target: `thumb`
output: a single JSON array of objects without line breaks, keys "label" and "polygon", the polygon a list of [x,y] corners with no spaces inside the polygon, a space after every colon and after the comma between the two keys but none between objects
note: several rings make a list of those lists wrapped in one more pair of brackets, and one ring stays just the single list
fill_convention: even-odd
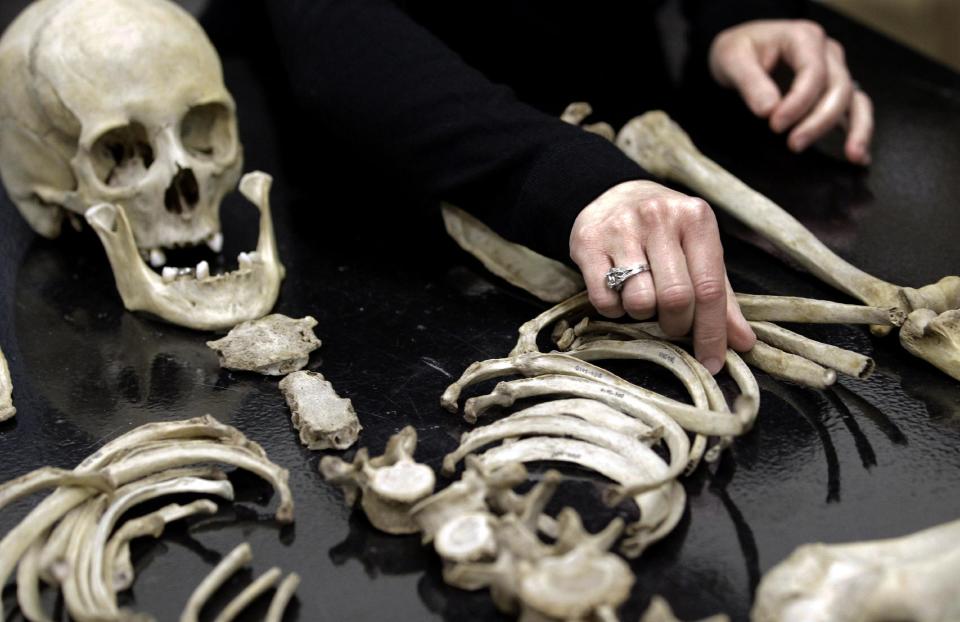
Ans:
[{"label": "thumb", "polygon": [[711,59],[711,69],[715,79],[723,86],[735,88],[755,115],[764,118],[769,116],[781,100],[781,93],[761,63],[760,56],[750,41],[744,40],[735,45],[718,47]]}]

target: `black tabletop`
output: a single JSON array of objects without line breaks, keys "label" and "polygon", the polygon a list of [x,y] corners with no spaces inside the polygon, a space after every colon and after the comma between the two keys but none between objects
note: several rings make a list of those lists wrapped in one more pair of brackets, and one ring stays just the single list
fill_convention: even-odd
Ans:
[{"label": "black tabletop", "polygon": [[[273,522],[270,489],[256,478],[237,475],[238,504],[224,504],[216,516],[169,528],[160,541],[138,542],[133,549],[138,579],[127,602],[164,620],[174,620],[195,585],[227,551],[244,539],[252,544],[256,561],[218,596],[220,603],[272,564],[300,574],[304,580],[287,620],[421,619],[480,620],[499,616],[485,592],[467,593],[443,585],[438,558],[415,537],[390,537],[373,530],[316,471],[321,454],[301,447],[275,379],[221,370],[203,335],[124,311],[100,245],[90,232],[50,242],[33,235],[5,197],[0,208],[0,343],[11,365],[18,416],[0,427],[0,481],[45,465],[72,467],[110,438],[143,423],[211,414],[260,442],[273,460],[289,470],[297,507],[295,525],[282,527]],[[229,87],[238,101],[248,170],[262,169],[275,175],[273,200],[280,251],[288,273],[276,310],[292,316],[314,315],[323,344],[308,367],[320,371],[355,405],[364,428],[358,444],[378,453],[390,435],[411,423],[421,435],[417,458],[436,468],[468,424],[438,407],[441,392],[471,361],[504,356],[514,344],[517,327],[546,306],[495,279],[445,239],[436,208],[416,204],[388,177],[360,177],[351,165],[364,155],[332,151],[283,97],[282,80],[259,53],[266,43],[225,38],[220,45]],[[808,390],[758,374],[763,399],[757,426],[714,466],[702,467],[684,482],[690,502],[675,532],[631,563],[638,579],[621,618],[635,621],[653,593],[666,596],[684,620],[723,611],[744,621],[760,575],[802,543],[892,537],[960,517],[960,384],[902,351],[894,337],[879,340],[860,327],[802,328],[807,334],[874,356],[878,371],[866,382],[844,378],[827,391]],[[712,91],[680,98],[673,112],[706,153],[798,216],[837,252],[869,271],[894,282],[917,286],[957,272],[960,265],[960,78],[954,73],[821,9],[817,15],[847,47],[852,72],[877,104],[877,129],[873,165],[866,171],[843,163],[822,150],[793,156],[728,95]],[[846,300],[843,296],[746,243],[733,227],[725,241],[729,270],[738,290]],[[573,505],[594,530],[631,508],[608,509],[601,503],[599,478],[571,470],[555,504]],[[229,257],[252,245],[255,211],[233,196],[223,207]],[[638,363],[616,369],[667,393],[679,391],[670,376]],[[3,510],[0,531],[6,533],[36,500],[32,499]],[[8,585],[2,599],[8,613],[15,606],[14,590]]]}]

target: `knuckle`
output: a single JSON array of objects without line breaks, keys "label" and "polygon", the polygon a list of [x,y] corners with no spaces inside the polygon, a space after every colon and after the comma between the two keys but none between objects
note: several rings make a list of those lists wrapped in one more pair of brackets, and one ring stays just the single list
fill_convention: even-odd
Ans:
[{"label": "knuckle", "polygon": [[822,26],[815,21],[803,19],[805,20],[799,20],[798,26],[803,35],[813,40],[822,40],[827,36]]},{"label": "knuckle", "polygon": [[588,292],[588,297],[591,304],[600,314],[606,317],[613,318],[620,317],[622,313],[615,297],[611,296],[607,291],[599,291],[595,289]]},{"label": "knuckle", "polygon": [[836,40],[831,38],[827,38],[827,44],[828,50],[838,58],[841,62],[845,62],[846,53],[844,48],[842,44]]},{"label": "knuckle", "polygon": [[698,198],[689,198],[684,203],[684,212],[693,222],[707,224],[715,220],[715,216],[711,208],[707,202]]},{"label": "knuckle", "polygon": [[654,294],[646,288],[639,290],[634,290],[623,294],[622,299],[624,308],[633,315],[638,314],[652,314],[656,307],[656,298]]},{"label": "knuckle", "polygon": [[715,303],[724,300],[726,296],[726,288],[723,280],[711,276],[702,278],[694,285],[694,293],[695,299],[698,304],[706,304]]},{"label": "knuckle", "polygon": [[667,313],[686,310],[694,301],[694,295],[689,286],[682,284],[672,284],[665,287],[658,292],[658,298],[659,306]]}]

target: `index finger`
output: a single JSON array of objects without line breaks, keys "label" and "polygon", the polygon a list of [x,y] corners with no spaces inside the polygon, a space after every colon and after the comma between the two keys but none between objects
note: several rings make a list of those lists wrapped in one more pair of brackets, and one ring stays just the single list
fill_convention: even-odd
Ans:
[{"label": "index finger", "polygon": [[706,212],[698,213],[683,235],[682,243],[694,292],[695,306],[693,324],[693,340],[695,357],[714,375],[723,367],[727,345],[727,300],[726,277],[718,226],[710,208],[704,204]]}]

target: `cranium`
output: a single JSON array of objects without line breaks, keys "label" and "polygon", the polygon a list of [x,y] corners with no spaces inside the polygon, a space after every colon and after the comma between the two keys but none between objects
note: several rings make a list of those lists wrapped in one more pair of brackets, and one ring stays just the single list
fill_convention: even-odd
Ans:
[{"label": "cranium", "polygon": [[[32,3],[9,27],[0,41],[0,175],[10,197],[29,224],[42,236],[57,238],[65,216],[77,223],[94,205],[113,205],[128,223],[133,246],[158,269],[166,263],[164,249],[206,243],[216,253],[222,249],[219,207],[224,195],[237,185],[243,162],[234,101],[225,86],[219,56],[200,26],[188,13],[169,0],[42,0]],[[256,298],[239,302],[251,309],[219,322],[206,321],[199,328],[223,328],[263,314],[261,298],[270,297],[268,311],[275,300],[281,272],[274,269],[269,276],[274,283],[261,289]],[[127,256],[121,264],[111,261],[122,294],[124,281],[138,278],[139,265]],[[182,314],[168,314],[162,306],[149,310],[174,323],[193,326]],[[200,263],[196,269],[199,282],[209,276],[209,264]],[[222,296],[209,290],[210,305],[223,306]],[[182,270],[168,268],[166,276],[172,281]],[[173,287],[171,298],[184,296]]]}]

